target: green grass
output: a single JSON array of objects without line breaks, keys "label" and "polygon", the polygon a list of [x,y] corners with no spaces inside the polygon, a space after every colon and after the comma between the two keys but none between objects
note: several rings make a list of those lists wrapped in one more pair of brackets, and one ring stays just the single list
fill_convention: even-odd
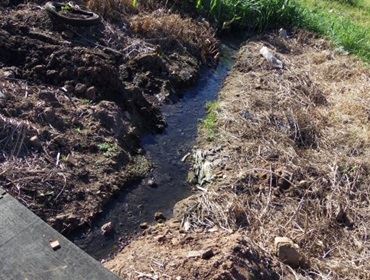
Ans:
[{"label": "green grass", "polygon": [[241,28],[256,31],[262,31],[268,28],[287,26],[292,25],[296,20],[296,16],[299,15],[297,7],[293,1],[289,0],[196,0],[196,7],[198,11],[204,14],[216,23],[219,27],[224,29],[235,28]]},{"label": "green grass", "polygon": [[101,153],[102,152],[104,156],[108,157],[112,157],[116,155],[119,150],[119,148],[117,144],[115,143],[111,143],[105,142],[97,145],[99,149]]},{"label": "green grass", "polygon": [[214,22],[221,29],[242,29],[252,31],[262,32],[268,29],[294,26],[301,27],[328,37],[336,46],[356,55],[365,61],[370,63],[370,0],[195,0],[196,9]]},{"label": "green grass", "polygon": [[205,119],[202,122],[202,127],[205,131],[207,135],[207,139],[211,141],[213,140],[216,134],[217,130],[217,112],[220,107],[219,102],[215,101],[213,102],[208,102],[206,106],[207,111],[207,115]]},{"label": "green grass", "polygon": [[347,51],[358,56],[366,62],[370,63],[370,0],[364,0],[352,1],[352,3],[346,3],[349,1],[339,0],[335,1],[319,0],[297,0],[301,6],[301,20],[296,24],[299,26],[326,36],[337,46],[342,48]]}]

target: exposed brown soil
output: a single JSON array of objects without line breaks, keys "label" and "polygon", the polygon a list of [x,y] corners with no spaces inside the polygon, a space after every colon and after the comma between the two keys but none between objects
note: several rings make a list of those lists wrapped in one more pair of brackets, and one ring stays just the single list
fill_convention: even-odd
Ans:
[{"label": "exposed brown soil", "polygon": [[[0,7],[0,127],[0,185],[61,232],[68,233],[81,226],[89,224],[111,198],[113,194],[133,180],[143,177],[150,168],[150,164],[142,153],[139,143],[140,135],[148,131],[161,131],[165,125],[160,110],[160,104],[175,101],[179,98],[180,89],[193,83],[196,79],[202,62],[200,54],[205,47],[192,44],[192,50],[178,49],[175,44],[184,40],[181,33],[173,33],[170,40],[173,47],[163,41],[163,46],[145,37],[145,29],[137,33],[131,26],[131,14],[118,14],[121,20],[111,23],[103,20],[100,24],[88,27],[77,27],[67,26],[50,19],[46,12],[39,6],[31,3]],[[166,13],[166,20],[173,17],[181,29],[189,25],[193,29],[205,30],[204,24]],[[210,45],[218,46],[211,30],[207,25]],[[46,1],[34,1],[41,5]],[[205,55],[211,56],[206,50]]]},{"label": "exposed brown soil", "polygon": [[[240,50],[235,67],[226,81],[220,96],[220,102],[217,111],[217,130],[212,132],[202,127],[198,145],[204,156],[204,162],[210,162],[213,178],[210,184],[199,186],[202,191],[181,203],[175,209],[175,219],[181,223],[164,225],[160,231],[153,230],[132,243],[106,265],[124,279],[236,279],[357,279],[370,279],[369,255],[370,245],[367,232],[370,226],[369,206],[370,158],[369,102],[370,70],[352,57],[335,52],[326,41],[306,32],[296,32],[291,39],[283,39],[273,34],[251,40]],[[275,237],[287,237],[297,244],[300,260],[294,265],[286,265],[286,259],[277,258],[274,242]],[[275,69],[258,53],[262,46],[268,46],[284,64],[284,69]],[[196,259],[187,257],[189,251],[214,249],[214,257],[204,259],[200,254]],[[238,250],[231,250],[236,247],[248,248],[249,255],[240,255]],[[257,269],[251,259],[258,259]]]},{"label": "exposed brown soil", "polygon": [[179,229],[180,224],[175,222],[171,222],[166,225],[159,224],[156,226],[145,231],[143,236],[127,246],[122,253],[104,265],[123,279],[279,279],[278,275],[273,270],[273,265],[270,259],[262,255],[260,250],[254,248],[249,239],[246,239],[241,232],[228,233],[223,231],[199,232],[187,232]]}]

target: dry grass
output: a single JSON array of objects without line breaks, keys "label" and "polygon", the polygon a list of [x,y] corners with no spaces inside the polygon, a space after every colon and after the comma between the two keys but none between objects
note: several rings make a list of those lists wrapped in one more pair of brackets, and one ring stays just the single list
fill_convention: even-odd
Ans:
[{"label": "dry grass", "polygon": [[181,50],[184,52],[188,52],[205,62],[215,61],[217,59],[218,51],[218,42],[215,38],[215,33],[214,31],[207,22],[200,23],[188,18],[184,18],[177,14],[170,14],[159,10],[151,14],[143,15],[139,15],[131,18],[130,23],[133,30],[152,41],[154,43],[161,45],[163,49],[172,49]]},{"label": "dry grass", "polygon": [[13,156],[17,156],[26,149],[26,145],[29,138],[38,134],[38,129],[28,121],[16,120],[12,118],[8,118],[0,114],[0,143],[2,150],[0,156],[0,162],[4,159],[5,155],[13,157]]},{"label": "dry grass", "polygon": [[[216,180],[204,194],[200,195],[196,207],[190,208],[186,214],[193,226],[211,227],[217,224],[226,228],[244,227],[246,234],[268,254],[273,255],[273,239],[277,236],[287,236],[296,242],[310,262],[309,268],[296,271],[296,279],[370,279],[370,244],[368,234],[370,226],[370,133],[369,118],[370,99],[368,92],[370,81],[370,72],[354,59],[335,54],[328,50],[328,46],[324,41],[316,39],[305,33],[300,33],[286,43],[270,37],[248,43],[240,52],[239,60],[221,93],[217,135],[213,143],[202,145],[223,146],[218,157],[228,160],[214,170],[223,174],[223,179]],[[273,70],[257,52],[264,44],[280,52],[285,46],[285,53],[279,55],[285,64],[285,70]],[[234,219],[241,213],[245,213],[244,219]],[[238,205],[235,212],[230,205]],[[282,272],[291,270],[283,266]]]},{"label": "dry grass", "polygon": [[86,6],[91,10],[97,13],[103,17],[104,18],[110,20],[119,20],[121,15],[123,14],[132,13],[136,10],[134,6],[132,5],[132,1],[130,0],[86,0]]}]

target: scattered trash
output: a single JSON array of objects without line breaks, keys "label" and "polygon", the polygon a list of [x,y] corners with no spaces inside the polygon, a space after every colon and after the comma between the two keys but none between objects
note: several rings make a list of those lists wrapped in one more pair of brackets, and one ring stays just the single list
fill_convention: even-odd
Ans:
[{"label": "scattered trash", "polygon": [[78,5],[74,5],[70,3],[60,3],[52,1],[45,4],[44,8],[48,14],[53,20],[66,24],[81,26],[84,25],[92,25],[97,24],[100,20],[100,16],[90,11],[85,10],[81,9]]},{"label": "scattered trash", "polygon": [[50,241],[50,245],[53,250],[55,251],[61,248],[61,246],[58,240],[53,240],[55,241]]},{"label": "scattered trash", "polygon": [[197,178],[198,182],[198,183],[201,187],[204,183],[209,182],[213,179],[212,170],[212,163],[206,159],[206,157],[203,151],[199,150],[197,150],[194,154],[194,166],[195,174]]},{"label": "scattered trash", "polygon": [[279,37],[281,37],[283,39],[287,39],[288,38],[287,31],[285,29],[281,28],[279,30]]},{"label": "scattered trash", "polygon": [[147,183],[148,186],[153,188],[157,186],[157,185],[153,178],[152,178],[148,180]]},{"label": "scattered trash", "polygon": [[265,46],[261,48],[260,53],[274,68],[282,69],[283,67],[283,63],[273,54],[271,50],[270,50]]},{"label": "scattered trash", "polygon": [[185,162],[187,158],[192,154],[190,153],[186,153],[188,154],[185,154],[181,160],[183,162]]}]

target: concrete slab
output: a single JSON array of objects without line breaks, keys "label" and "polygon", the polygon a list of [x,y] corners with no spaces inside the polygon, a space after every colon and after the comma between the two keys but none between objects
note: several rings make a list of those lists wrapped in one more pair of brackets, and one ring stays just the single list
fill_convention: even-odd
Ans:
[{"label": "concrete slab", "polygon": [[[0,280],[55,280],[63,279],[74,280],[115,280],[120,279],[107,270],[98,262],[88,255],[67,239],[48,225],[15,199],[0,188]],[[53,251],[50,241],[58,240],[60,244],[60,248]]]}]

